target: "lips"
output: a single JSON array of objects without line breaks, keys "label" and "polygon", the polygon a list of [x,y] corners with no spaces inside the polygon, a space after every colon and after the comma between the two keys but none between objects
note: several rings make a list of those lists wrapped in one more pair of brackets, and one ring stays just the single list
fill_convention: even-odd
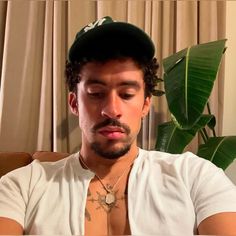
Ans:
[{"label": "lips", "polygon": [[119,139],[124,137],[125,133],[125,132],[122,128],[118,127],[110,126],[109,126],[99,129],[98,133],[105,137],[109,139]]}]

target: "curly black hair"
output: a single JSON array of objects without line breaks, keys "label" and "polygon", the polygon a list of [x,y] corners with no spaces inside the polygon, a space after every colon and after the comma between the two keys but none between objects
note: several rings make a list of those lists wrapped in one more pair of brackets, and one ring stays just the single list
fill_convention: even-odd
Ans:
[{"label": "curly black hair", "polygon": [[[100,61],[98,62],[104,63],[108,61],[109,60],[114,59],[123,60],[127,58],[126,56],[119,56],[121,55],[113,57],[105,58],[89,58],[91,59],[84,58],[78,62],[78,61],[71,62],[67,61],[66,62],[66,67],[65,71],[66,79],[66,83],[70,92],[77,92],[77,85],[80,81],[80,77],[79,75],[82,68],[86,63],[91,62]],[[134,61],[142,70],[144,75],[145,89],[145,97],[150,97],[153,93],[157,84],[158,79],[157,75],[157,71],[159,67],[159,65],[156,58],[150,59],[152,60],[140,59],[131,57]]]}]

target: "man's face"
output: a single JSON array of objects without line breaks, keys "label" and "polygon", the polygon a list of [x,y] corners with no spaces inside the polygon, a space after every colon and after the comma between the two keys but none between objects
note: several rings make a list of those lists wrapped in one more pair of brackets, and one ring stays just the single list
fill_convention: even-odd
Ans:
[{"label": "man's face", "polygon": [[77,97],[74,93],[70,93],[69,100],[72,112],[79,117],[79,122],[82,133],[82,148],[88,148],[94,151],[96,154],[105,158],[113,159],[125,155],[132,147],[136,147],[136,139],[141,126],[141,120],[148,112],[150,104],[150,98],[144,98],[145,85],[143,79],[143,71],[130,59],[124,60],[111,60],[105,63],[91,62],[84,65],[80,74],[81,79],[77,86]]}]

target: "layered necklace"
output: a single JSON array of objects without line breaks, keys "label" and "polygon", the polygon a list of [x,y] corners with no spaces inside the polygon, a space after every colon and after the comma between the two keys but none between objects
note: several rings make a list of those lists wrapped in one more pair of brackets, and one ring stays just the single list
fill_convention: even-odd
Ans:
[{"label": "layered necklace", "polygon": [[113,207],[115,204],[117,200],[115,189],[115,188],[118,184],[126,172],[130,169],[133,164],[133,162],[126,168],[124,170],[117,180],[114,184],[113,186],[109,185],[105,185],[102,180],[100,176],[90,169],[85,162],[81,154],[79,154],[79,159],[84,166],[84,167],[93,172],[98,180],[99,181],[106,192],[104,200],[103,200],[107,207],[108,211],[110,211]]}]

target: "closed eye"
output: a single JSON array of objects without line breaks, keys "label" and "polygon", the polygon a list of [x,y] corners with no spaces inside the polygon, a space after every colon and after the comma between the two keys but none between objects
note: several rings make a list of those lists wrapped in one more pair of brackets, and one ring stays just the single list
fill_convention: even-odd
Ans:
[{"label": "closed eye", "polygon": [[120,97],[125,100],[128,100],[134,97],[135,95],[136,94],[127,93],[123,93],[119,95],[121,96]]},{"label": "closed eye", "polygon": [[88,95],[89,97],[99,99],[104,98],[105,94],[102,92],[89,92]]}]

